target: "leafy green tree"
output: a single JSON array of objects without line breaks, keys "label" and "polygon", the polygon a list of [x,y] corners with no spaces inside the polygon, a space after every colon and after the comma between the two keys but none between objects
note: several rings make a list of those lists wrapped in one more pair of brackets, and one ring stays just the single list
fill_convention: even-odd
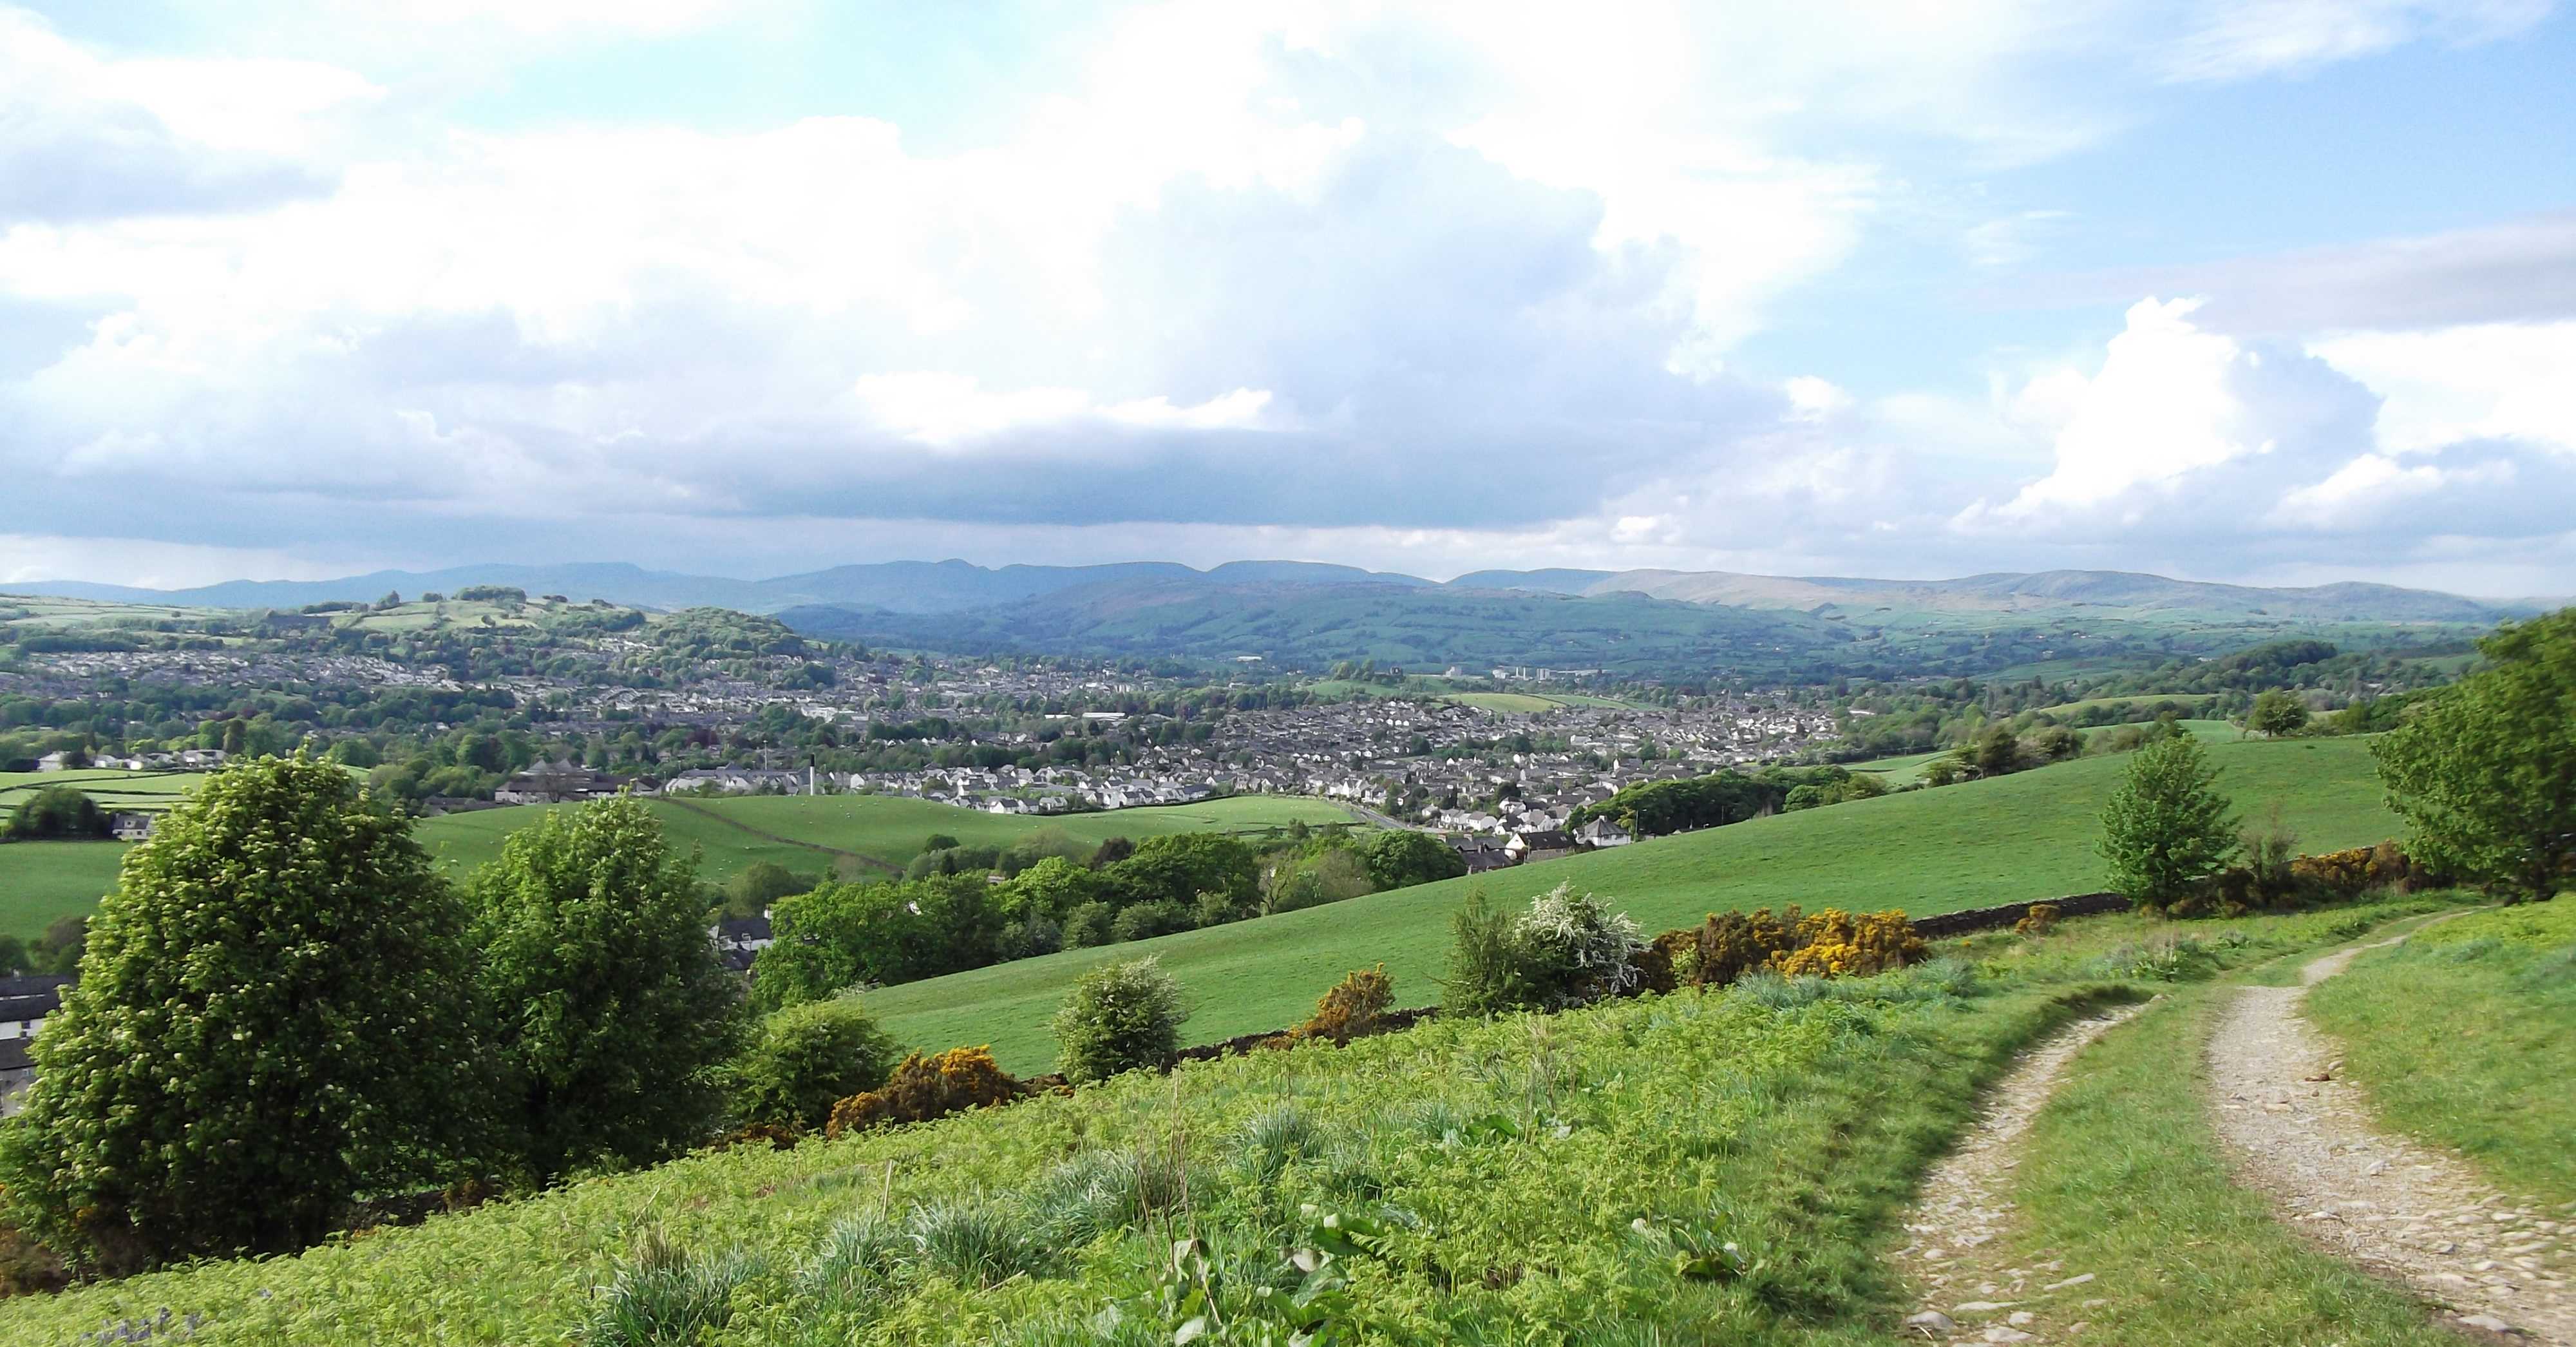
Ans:
[{"label": "leafy green tree", "polygon": [[2011,773],[2019,767],[2019,745],[2017,737],[2009,725],[1998,724],[1989,728],[1975,744],[1974,762],[1980,777],[1997,777]]},{"label": "leafy green tree", "polygon": [[2140,903],[2164,903],[2182,895],[2190,886],[2222,869],[2239,844],[2230,802],[2215,786],[2219,773],[2195,738],[2182,735],[2150,741],[2131,757],[2124,777],[2105,807],[2098,850],[2108,864],[2110,887]]},{"label": "leafy green tree", "polygon": [[2545,901],[2567,884],[2576,859],[2576,607],[2507,628],[2479,643],[2491,665],[2430,698],[2417,713],[2373,744],[2392,805],[2409,824],[2409,851],[2418,862],[2517,895]]},{"label": "leafy green tree", "polygon": [[733,876],[724,886],[726,915],[745,918],[757,916],[780,899],[814,888],[814,881],[799,876],[772,862],[756,862]]},{"label": "leafy green tree", "polygon": [[980,874],[940,875],[899,883],[831,884],[782,900],[773,912],[774,942],[755,960],[753,998],[762,1009],[772,1009],[821,998],[852,987],[896,984],[982,966],[994,960],[1004,920],[991,887]]},{"label": "leafy green tree", "polygon": [[108,816],[89,795],[74,786],[44,786],[19,804],[13,812],[4,835],[13,840],[59,840],[108,837],[111,830]]},{"label": "leafy green tree", "polygon": [[463,913],[400,817],[380,808],[338,767],[304,756],[259,760],[218,774],[165,815],[153,838],[133,848],[91,927],[78,981],[30,1049],[38,1072],[23,1113],[0,1132],[0,1171],[14,1223],[76,1262],[112,1273],[185,1257],[290,1252],[328,1235],[350,1198],[446,1181],[474,1142],[473,1042]]},{"label": "leafy green tree", "polygon": [[1051,1023],[1059,1045],[1058,1069],[1073,1083],[1093,1083],[1127,1070],[1168,1068],[1177,1060],[1179,1027],[1190,1016],[1177,983],[1151,956],[1139,960],[1105,965],[1082,975]]},{"label": "leafy green tree", "polygon": [[1111,867],[1110,873],[1129,902],[1164,900],[1187,906],[1202,892],[1220,892],[1239,905],[1258,899],[1258,858],[1251,848],[1236,838],[1214,833],[1190,833],[1155,837],[1138,844],[1133,855]]},{"label": "leafy green tree", "polygon": [[1399,888],[1460,876],[1466,872],[1464,857],[1454,848],[1428,833],[1409,830],[1390,830],[1373,835],[1359,849],[1372,881],[1381,889]]},{"label": "leafy green tree", "polygon": [[2255,699],[2247,720],[2248,727],[2269,737],[2276,737],[2297,732],[2308,724],[2311,714],[2305,701],[2292,692],[2273,690],[2261,693]]},{"label": "leafy green tree", "polygon": [[1032,864],[999,889],[997,895],[1006,916],[1022,920],[1039,917],[1059,922],[1078,905],[1103,899],[1112,885],[1104,876],[1070,859],[1052,856]]},{"label": "leafy green tree", "polygon": [[741,999],[737,985],[722,967],[704,924],[693,857],[676,855],[643,803],[623,796],[552,814],[508,837],[501,856],[477,872],[471,888],[475,940],[482,952],[479,985],[493,1015],[488,1038],[500,1071],[505,1138],[530,1176],[549,1180],[586,1166],[646,1164],[683,1150],[712,1131],[720,1109],[715,1070],[733,1051]]},{"label": "leafy green tree", "polygon": [[764,1017],[749,1045],[727,1071],[733,1086],[736,1119],[744,1123],[811,1131],[823,1127],[836,1101],[883,1086],[902,1055],[902,1049],[851,993],[781,1009]]}]

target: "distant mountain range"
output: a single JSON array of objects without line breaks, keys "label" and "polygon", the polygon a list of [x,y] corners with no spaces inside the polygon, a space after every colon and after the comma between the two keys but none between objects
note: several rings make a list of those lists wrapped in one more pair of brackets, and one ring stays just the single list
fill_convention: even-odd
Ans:
[{"label": "distant mountain range", "polygon": [[1126,593],[1144,602],[1249,586],[1304,588],[1374,586],[1406,590],[1475,590],[1597,597],[1630,593],[1685,603],[1856,617],[1871,611],[2026,614],[2075,609],[2312,621],[2488,623],[2544,608],[2540,603],[2496,603],[2436,592],[2357,582],[2302,588],[2265,588],[2183,581],[2140,573],[2072,570],[1991,574],[1927,581],[1650,570],[1485,570],[1444,582],[1318,562],[1234,561],[1204,571],[1168,562],[990,568],[953,560],[854,564],[759,581],[649,570],[626,563],[467,566],[427,572],[389,571],[318,581],[232,581],[193,589],[157,590],[69,581],[31,582],[0,587],[14,593],[221,608],[281,608],[491,585],[661,609],[709,605],[765,614],[813,606],[844,606],[902,614],[944,614],[1005,607],[1078,590],[1095,604],[1104,593]]},{"label": "distant mountain range", "polygon": [[324,581],[239,581],[174,592],[60,581],[4,587],[17,593],[238,609],[279,608],[495,586],[665,610],[704,605],[772,615],[805,634],[902,648],[1225,661],[1251,659],[1310,670],[1357,658],[1405,668],[1601,670],[1632,677],[1793,679],[1974,675],[2009,670],[2088,668],[2214,655],[2278,636],[2315,636],[2383,649],[2448,646],[2537,607],[2373,584],[2257,589],[2119,572],[2056,571],[1924,581],[1667,571],[1486,570],[1445,581],[1311,562],[1243,561],[1201,570],[1166,562],[988,568],[952,560],[851,565],[761,581],[697,576],[620,564],[482,565],[427,572],[385,571]]}]

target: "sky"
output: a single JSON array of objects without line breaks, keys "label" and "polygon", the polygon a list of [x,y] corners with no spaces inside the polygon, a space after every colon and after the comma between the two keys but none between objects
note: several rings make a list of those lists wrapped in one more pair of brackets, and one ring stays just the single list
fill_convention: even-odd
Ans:
[{"label": "sky", "polygon": [[610,560],[746,578],[894,558],[1056,563],[1304,557],[1443,578],[1480,567],[1661,568],[1912,577],[2086,566],[2275,585],[2366,579],[2492,596],[2576,596],[2576,21],[2554,0],[1731,0],[1727,3],[876,4],[813,0],[0,0],[0,582],[67,578],[162,586],[496,561]]}]

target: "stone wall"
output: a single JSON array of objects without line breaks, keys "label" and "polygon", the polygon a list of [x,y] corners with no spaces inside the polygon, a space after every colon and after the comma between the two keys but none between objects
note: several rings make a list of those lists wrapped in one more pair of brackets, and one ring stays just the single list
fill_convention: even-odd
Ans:
[{"label": "stone wall", "polygon": [[1917,933],[1927,939],[1954,937],[1979,931],[2010,927],[2027,915],[2031,906],[2044,903],[2058,907],[2061,916],[2067,918],[2128,911],[2133,906],[2129,899],[2117,893],[2104,892],[2036,900],[2029,902],[1951,912],[1913,919],[1912,924]]}]

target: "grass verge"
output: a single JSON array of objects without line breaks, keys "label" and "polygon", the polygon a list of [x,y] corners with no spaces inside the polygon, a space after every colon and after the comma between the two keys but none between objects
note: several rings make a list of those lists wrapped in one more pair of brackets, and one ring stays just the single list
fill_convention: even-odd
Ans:
[{"label": "grass verge", "polygon": [[2576,1043],[2576,900],[2475,912],[2426,930],[2405,943],[2365,953],[2345,972],[2310,991],[2307,1014],[2343,1045],[2344,1073],[2361,1086],[2388,1126],[2463,1153],[2501,1188],[2562,1204],[2576,1198]]}]

